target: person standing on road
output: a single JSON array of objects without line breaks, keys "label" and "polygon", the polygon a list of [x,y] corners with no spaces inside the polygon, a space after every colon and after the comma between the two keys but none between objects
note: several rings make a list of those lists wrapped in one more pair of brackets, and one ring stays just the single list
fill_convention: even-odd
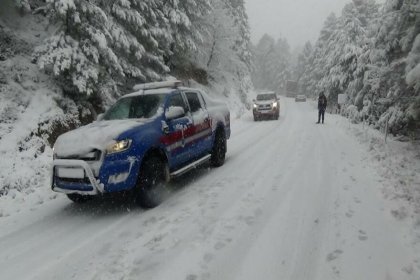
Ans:
[{"label": "person standing on road", "polygon": [[322,120],[322,123],[324,123],[324,119],[325,113],[327,106],[327,99],[323,92],[321,92],[318,99],[318,120],[317,124],[319,124]]}]

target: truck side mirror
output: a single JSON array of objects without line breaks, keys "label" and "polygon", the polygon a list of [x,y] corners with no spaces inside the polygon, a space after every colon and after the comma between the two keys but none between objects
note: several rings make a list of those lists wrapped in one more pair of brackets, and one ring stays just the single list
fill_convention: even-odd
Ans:
[{"label": "truck side mirror", "polygon": [[185,116],[185,111],[183,107],[176,106],[172,106],[167,109],[165,113],[165,116],[167,120],[171,120],[183,117]]}]

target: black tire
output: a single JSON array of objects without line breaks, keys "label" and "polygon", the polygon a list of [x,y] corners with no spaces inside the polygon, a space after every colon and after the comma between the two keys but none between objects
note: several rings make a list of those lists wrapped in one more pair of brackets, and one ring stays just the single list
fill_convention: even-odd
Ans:
[{"label": "black tire", "polygon": [[223,129],[218,129],[216,132],[214,144],[211,155],[211,162],[212,166],[217,167],[219,167],[223,165],[225,161],[225,157],[227,149],[227,146],[225,133]]},{"label": "black tire", "polygon": [[73,193],[75,194],[67,194],[67,196],[72,202],[80,204],[85,203],[93,199],[94,197],[90,195],[85,195],[77,194]]},{"label": "black tire", "polygon": [[163,160],[156,156],[150,156],[144,160],[143,164],[142,164],[136,188],[136,203],[140,205],[143,208],[153,208],[159,205],[163,201],[166,194],[167,190],[166,186],[169,180],[169,171],[166,164]]},{"label": "black tire", "polygon": [[259,120],[258,119],[254,114],[254,120],[255,122]]}]

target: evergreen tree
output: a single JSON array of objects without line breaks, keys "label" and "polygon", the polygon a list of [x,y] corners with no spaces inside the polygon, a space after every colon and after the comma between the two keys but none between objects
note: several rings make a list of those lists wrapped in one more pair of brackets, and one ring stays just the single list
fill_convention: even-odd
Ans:
[{"label": "evergreen tree", "polygon": [[313,53],[313,49],[312,45],[309,41],[307,42],[306,42],[300,54],[298,55],[296,69],[296,80],[298,81],[299,85],[299,89],[302,94],[306,94],[308,90],[309,84],[309,82],[307,78],[304,74],[306,70],[306,68],[310,65]]},{"label": "evergreen tree", "polygon": [[255,86],[260,89],[264,89],[282,92],[286,81],[292,77],[291,60],[290,47],[286,39],[280,39],[276,42],[273,38],[266,34],[260,39],[260,40],[255,48],[254,61],[253,81]]},{"label": "evergreen tree", "polygon": [[313,49],[312,56],[308,59],[308,63],[303,74],[301,78],[300,77],[303,93],[309,95],[316,95],[320,90],[318,83],[322,78],[329,74],[329,70],[327,67],[326,59],[328,58],[329,53],[331,53],[333,46],[331,37],[336,31],[338,27],[338,20],[334,13],[333,13],[328,16],[320,33],[320,36],[317,41]]},{"label": "evergreen tree", "polygon": [[338,93],[346,93],[349,98],[348,111],[355,120],[367,119],[370,123],[379,128],[388,125],[392,133],[407,133],[419,127],[420,113],[420,100],[419,96],[420,80],[420,41],[419,1],[405,0],[387,0],[381,8],[372,0],[355,0],[344,7],[341,17],[334,20],[332,16],[327,20],[330,24],[324,26],[302,78],[310,91],[315,90],[324,90],[329,94],[330,104],[335,102]]},{"label": "evergreen tree", "polygon": [[212,10],[204,19],[205,20],[203,24],[207,29],[208,34],[205,41],[200,45],[199,50],[189,60],[194,62],[195,65],[206,70],[214,84],[225,86],[217,86],[216,91],[220,91],[227,95],[233,92],[239,96],[242,101],[246,104],[247,94],[253,86],[250,77],[251,69],[250,30],[244,4],[244,1],[222,0],[211,0]]},{"label": "evergreen tree", "polygon": [[113,1],[61,0],[49,0],[51,17],[62,24],[62,28],[43,45],[36,50],[36,59],[41,68],[53,72],[64,88],[67,93],[80,96],[88,96],[93,93],[103,94],[103,99],[114,98],[105,92],[116,92],[116,85],[130,88],[133,83],[139,82],[159,80],[170,71],[171,59],[173,55],[197,50],[197,45],[203,38],[201,31],[193,20],[197,20],[210,11],[211,6],[207,0],[197,1],[120,0]]}]

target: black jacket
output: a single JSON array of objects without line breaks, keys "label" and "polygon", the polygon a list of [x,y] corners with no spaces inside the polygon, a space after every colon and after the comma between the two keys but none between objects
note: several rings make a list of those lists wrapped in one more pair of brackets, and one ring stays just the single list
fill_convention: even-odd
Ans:
[{"label": "black jacket", "polygon": [[318,110],[322,110],[325,111],[327,107],[327,97],[326,99],[325,95],[321,95],[320,97],[319,95],[318,102]]}]

